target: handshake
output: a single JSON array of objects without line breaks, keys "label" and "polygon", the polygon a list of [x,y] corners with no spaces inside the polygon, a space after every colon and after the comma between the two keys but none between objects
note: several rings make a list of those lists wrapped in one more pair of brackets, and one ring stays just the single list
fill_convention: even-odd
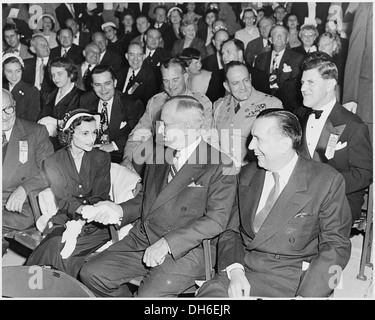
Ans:
[{"label": "handshake", "polygon": [[81,211],[81,215],[83,219],[87,219],[87,223],[93,221],[106,225],[111,224],[118,224],[121,219],[123,214],[121,206],[118,205],[110,201],[103,201],[93,205],[87,205],[83,207]]}]

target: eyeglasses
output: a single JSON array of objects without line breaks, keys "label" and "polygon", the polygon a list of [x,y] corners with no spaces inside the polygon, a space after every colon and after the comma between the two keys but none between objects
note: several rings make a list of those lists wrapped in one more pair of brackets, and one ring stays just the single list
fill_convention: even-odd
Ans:
[{"label": "eyeglasses", "polygon": [[15,109],[15,107],[13,106],[8,106],[2,109],[2,110],[5,114],[10,115],[14,113]]}]

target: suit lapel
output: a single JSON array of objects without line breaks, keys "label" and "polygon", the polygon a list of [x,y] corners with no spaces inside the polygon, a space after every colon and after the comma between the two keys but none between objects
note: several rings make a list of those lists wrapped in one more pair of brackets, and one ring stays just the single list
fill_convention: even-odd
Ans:
[{"label": "suit lapel", "polygon": [[[171,182],[166,185],[167,178],[169,171],[170,166],[167,162],[159,168],[162,170],[156,170],[155,176],[156,180],[156,187],[160,192],[157,196],[153,204],[151,205],[149,213],[154,211],[171,199],[178,195],[182,191],[187,188],[189,184],[197,180],[201,175],[205,173],[207,168],[207,164],[200,165],[199,163],[210,163],[208,158],[207,145],[202,141],[189,158],[187,162],[182,166],[176,175]],[[206,152],[204,155],[198,153],[203,150]],[[205,156],[205,160],[201,158]],[[199,147],[204,144],[202,148]],[[189,164],[191,163],[195,163],[197,164]],[[161,185],[157,185],[159,182]],[[160,171],[159,173],[156,171]]]},{"label": "suit lapel", "polygon": [[338,137],[337,141],[339,141],[340,137],[346,126],[346,124],[340,122],[340,106],[336,101],[336,103],[330,114],[327,119],[322,130],[322,132],[318,141],[317,146],[314,152],[313,159],[317,161],[326,163],[328,160],[325,155],[328,143],[331,135],[337,135]]},{"label": "suit lapel", "polygon": [[256,211],[258,207],[263,187],[265,175],[265,171],[261,169],[258,169],[252,178],[249,183],[239,185],[239,210],[241,217],[242,225],[245,232],[252,238],[254,238],[254,232],[252,227]]},{"label": "suit lapel", "polygon": [[299,156],[297,163],[287,184],[281,193],[275,204],[258,232],[248,247],[249,250],[253,249],[263,243],[270,238],[276,233],[305,206],[308,202],[312,200],[313,196],[314,195],[306,194],[307,189],[307,171],[308,167],[307,160]]},{"label": "suit lapel", "polygon": [[[5,156],[2,170],[7,173],[6,175],[10,182],[12,177],[17,170],[20,163],[19,160],[19,141],[27,141],[28,136],[27,132],[20,121],[16,119],[9,141],[7,148],[6,154]],[[30,156],[28,153],[28,157]]]}]

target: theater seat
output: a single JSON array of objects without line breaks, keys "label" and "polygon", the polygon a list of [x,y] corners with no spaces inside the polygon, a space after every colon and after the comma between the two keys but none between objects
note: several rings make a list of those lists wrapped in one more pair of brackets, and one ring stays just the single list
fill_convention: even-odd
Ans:
[{"label": "theater seat", "polygon": [[58,297],[65,298],[91,298],[95,296],[87,287],[77,280],[70,276],[60,271],[37,266],[4,266],[2,269],[2,297],[7,298],[29,298],[33,297],[44,298]]}]

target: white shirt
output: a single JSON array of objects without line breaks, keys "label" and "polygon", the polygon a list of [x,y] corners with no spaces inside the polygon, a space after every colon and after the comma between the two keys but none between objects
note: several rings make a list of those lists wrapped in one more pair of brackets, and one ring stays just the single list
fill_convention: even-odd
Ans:
[{"label": "white shirt", "polygon": [[317,110],[324,110],[319,119],[315,119],[315,115],[313,114],[310,115],[306,126],[306,141],[310,155],[313,157],[315,150],[325,123],[334,106],[336,102],[336,98],[328,103]]},{"label": "white shirt", "polygon": [[189,145],[183,149],[179,150],[180,151],[180,155],[178,158],[176,163],[174,164],[178,172],[182,167],[188,160],[189,158],[195,150],[201,141],[202,138],[200,136],[199,138]]},{"label": "white shirt", "polygon": [[[280,194],[287,184],[294,169],[298,160],[298,156],[296,152],[290,162],[277,172],[280,177],[279,181],[280,185]],[[271,171],[266,171],[265,179],[261,196],[258,207],[256,213],[257,215],[261,210],[265,204],[269,194],[275,183],[273,176]],[[231,279],[230,272],[234,269],[239,268],[244,270],[243,264],[238,263],[234,263],[226,267],[226,272],[229,279]]]},{"label": "white shirt", "polygon": [[[88,68],[89,64],[85,61],[86,62],[82,63],[81,70],[82,76],[83,76]],[[90,72],[96,65],[95,65],[91,64]]]},{"label": "white shirt", "polygon": [[79,46],[80,32],[79,30],[76,34],[76,35],[73,36],[73,43],[77,45],[78,46]]},{"label": "white shirt", "polygon": [[5,133],[6,138],[8,142],[10,141],[10,137],[13,129],[13,125],[12,128],[6,131],[2,131]]},{"label": "white shirt", "polygon": [[[125,92],[126,89],[129,82],[130,78],[132,75],[133,69],[130,67],[129,67],[125,83],[123,88],[123,92]],[[136,77],[140,70],[139,68],[138,70],[134,70],[135,77]]]},{"label": "white shirt", "polygon": [[273,62],[276,55],[277,54],[279,54],[278,55],[276,59],[275,65],[275,69],[279,68],[279,65],[283,55],[285,51],[285,49],[281,51],[277,53],[276,53],[276,51],[274,50],[272,51],[271,60],[270,68],[270,72],[272,72],[273,66]]},{"label": "white shirt", "polygon": [[221,60],[221,56],[219,52],[216,53],[218,64],[219,70],[223,69],[223,65]]},{"label": "white shirt", "polygon": [[102,52],[100,55],[100,60],[99,58],[100,64],[102,60],[106,52],[107,51]]},{"label": "white shirt", "polygon": [[147,46],[146,49],[145,58],[147,58],[150,54],[151,52],[151,57],[152,57],[156,49],[150,50]]},{"label": "white shirt", "polygon": [[41,87],[39,81],[40,65],[41,67],[42,60],[43,58],[44,64],[46,67],[50,58],[48,57],[41,58],[37,57],[36,65],[35,76],[35,80],[34,84],[40,91]]},{"label": "white shirt", "polygon": [[67,48],[65,48],[61,47],[61,56],[62,58],[65,53],[67,54],[71,47],[71,46]]}]

